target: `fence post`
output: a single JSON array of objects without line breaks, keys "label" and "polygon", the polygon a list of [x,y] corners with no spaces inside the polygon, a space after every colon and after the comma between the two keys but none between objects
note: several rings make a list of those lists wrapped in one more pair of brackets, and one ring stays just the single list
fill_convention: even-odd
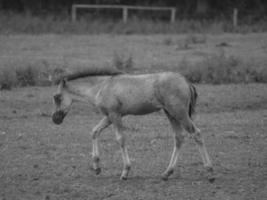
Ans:
[{"label": "fence post", "polygon": [[128,7],[124,6],[123,9],[123,22],[126,23],[128,18]]},{"label": "fence post", "polygon": [[233,13],[233,26],[235,29],[238,25],[238,9],[236,8],[234,8]]},{"label": "fence post", "polygon": [[76,6],[74,5],[72,5],[72,9],[71,14],[72,18],[72,22],[75,22],[76,20]]},{"label": "fence post", "polygon": [[171,11],[171,17],[170,22],[173,23],[175,22],[176,13],[176,9],[174,8],[172,8]]}]

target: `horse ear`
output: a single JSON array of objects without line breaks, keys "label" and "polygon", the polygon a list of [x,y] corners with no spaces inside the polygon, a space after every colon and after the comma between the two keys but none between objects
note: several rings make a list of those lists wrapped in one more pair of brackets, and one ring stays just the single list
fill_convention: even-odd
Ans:
[{"label": "horse ear", "polygon": [[65,76],[63,79],[62,77],[62,86],[64,87],[66,85],[67,79]]},{"label": "horse ear", "polygon": [[61,89],[65,87],[66,86],[66,82],[67,82],[66,78],[62,78],[59,82],[59,86]]}]

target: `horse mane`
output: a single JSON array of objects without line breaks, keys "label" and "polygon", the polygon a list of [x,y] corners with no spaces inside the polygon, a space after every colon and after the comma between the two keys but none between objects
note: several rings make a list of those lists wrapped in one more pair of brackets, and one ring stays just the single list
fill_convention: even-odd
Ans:
[{"label": "horse mane", "polygon": [[67,74],[64,74],[54,80],[55,84],[58,84],[63,80],[69,81],[90,76],[114,76],[118,75],[125,74],[123,71],[117,70],[119,69],[108,67],[110,68],[103,68],[99,67],[101,68],[90,68],[75,72]]}]

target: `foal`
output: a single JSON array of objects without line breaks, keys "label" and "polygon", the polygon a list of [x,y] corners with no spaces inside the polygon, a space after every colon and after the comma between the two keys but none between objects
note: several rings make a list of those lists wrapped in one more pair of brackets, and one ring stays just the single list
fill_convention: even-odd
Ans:
[{"label": "foal", "polygon": [[[173,130],[175,143],[171,159],[167,168],[161,178],[166,181],[173,172],[176,164],[179,151],[184,141],[184,137],[181,131],[186,130],[193,137],[199,149],[201,157],[206,168],[212,171],[212,164],[206,149],[205,144],[200,131],[193,122],[191,117],[194,112],[197,96],[195,87],[187,82],[184,77],[177,73],[169,72],[151,74],[133,75],[117,73],[95,73],[87,72],[74,74],[60,78],[58,86],[58,90],[54,97],[55,111],[52,117],[53,122],[57,124],[62,123],[64,118],[69,110],[73,100],[82,101],[93,105],[100,110],[104,117],[92,130],[92,147],[93,168],[98,175],[101,172],[99,155],[98,140],[100,133],[107,127],[112,124],[115,132],[116,138],[120,146],[123,160],[123,170],[121,176],[121,180],[126,180],[131,166],[126,145],[126,139],[123,130],[122,117],[126,115],[142,115],[161,110],[164,110]],[[91,85],[90,83],[71,83],[66,81],[92,75],[114,75],[106,77],[99,83]]]}]

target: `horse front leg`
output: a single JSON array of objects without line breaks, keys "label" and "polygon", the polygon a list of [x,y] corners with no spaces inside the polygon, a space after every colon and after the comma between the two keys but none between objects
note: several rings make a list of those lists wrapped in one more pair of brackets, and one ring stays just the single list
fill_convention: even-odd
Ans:
[{"label": "horse front leg", "polygon": [[92,154],[93,164],[93,168],[97,175],[100,174],[101,170],[100,165],[99,151],[98,142],[98,138],[101,132],[111,124],[110,119],[109,121],[108,117],[104,117],[93,129],[92,134]]},{"label": "horse front leg", "polygon": [[112,122],[114,126],[115,133],[117,142],[119,143],[122,155],[123,163],[123,170],[120,179],[123,180],[127,180],[128,175],[131,167],[131,163],[129,158],[128,151],[126,145],[126,137],[123,131],[123,128],[122,121],[121,117],[117,115],[113,115],[112,120]]}]

